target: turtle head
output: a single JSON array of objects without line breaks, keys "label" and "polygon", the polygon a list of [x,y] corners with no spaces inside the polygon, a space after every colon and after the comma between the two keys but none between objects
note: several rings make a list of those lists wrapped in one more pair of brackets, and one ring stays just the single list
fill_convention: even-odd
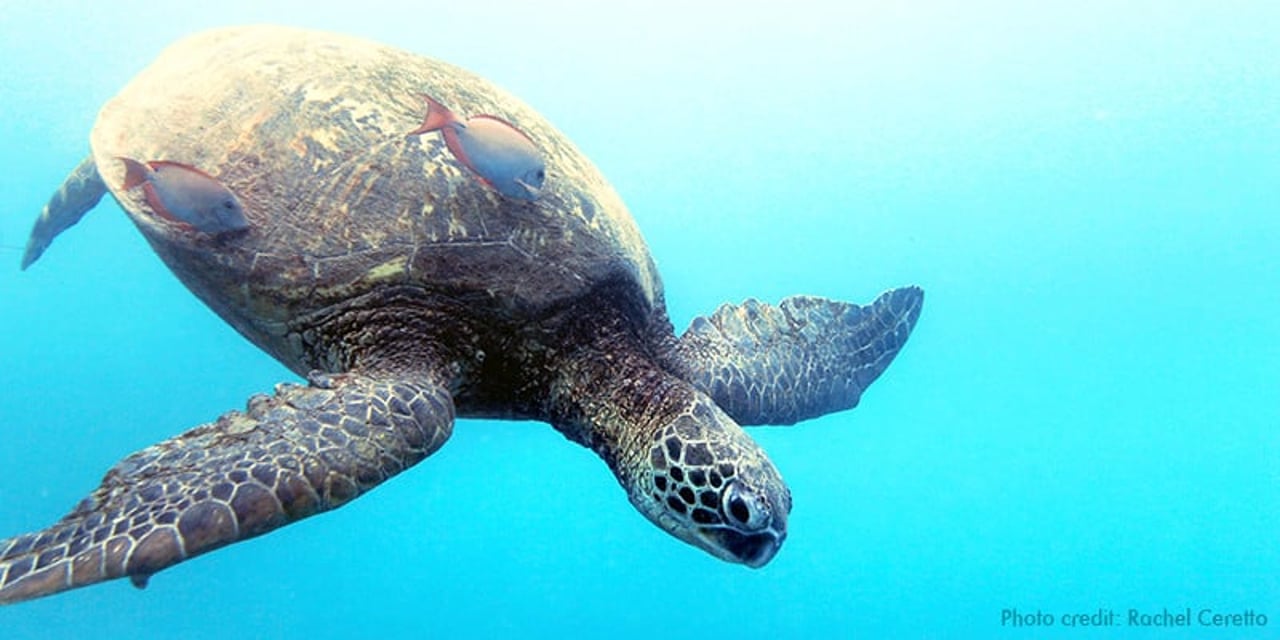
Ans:
[{"label": "turtle head", "polygon": [[630,500],[645,516],[669,533],[722,559],[758,568],[770,561],[786,537],[786,521],[791,505],[790,493],[779,474],[758,445],[707,396],[695,392],[692,402],[672,420],[654,433],[648,454],[628,484]]}]

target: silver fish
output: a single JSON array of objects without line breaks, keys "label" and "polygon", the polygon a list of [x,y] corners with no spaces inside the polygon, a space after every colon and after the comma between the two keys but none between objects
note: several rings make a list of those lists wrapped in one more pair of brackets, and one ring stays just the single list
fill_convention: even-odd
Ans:
[{"label": "silver fish", "polygon": [[545,162],[531,139],[509,122],[492,115],[478,115],[463,121],[436,100],[424,94],[420,96],[427,102],[428,111],[423,124],[407,135],[419,135],[440,130],[447,147],[457,160],[477,175],[481,181],[507,197],[524,200],[533,200],[539,196],[545,179]]}]

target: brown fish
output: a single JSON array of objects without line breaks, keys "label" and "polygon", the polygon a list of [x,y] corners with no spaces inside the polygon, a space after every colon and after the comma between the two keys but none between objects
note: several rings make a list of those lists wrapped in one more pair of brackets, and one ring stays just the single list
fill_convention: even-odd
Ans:
[{"label": "brown fish", "polygon": [[242,230],[249,226],[238,198],[221,182],[204,172],[189,165],[168,161],[152,161],[144,163],[129,158],[119,157],[126,167],[126,175],[123,188],[127,190],[142,185],[147,203],[162,217],[168,220],[187,224],[204,233],[217,234]]}]

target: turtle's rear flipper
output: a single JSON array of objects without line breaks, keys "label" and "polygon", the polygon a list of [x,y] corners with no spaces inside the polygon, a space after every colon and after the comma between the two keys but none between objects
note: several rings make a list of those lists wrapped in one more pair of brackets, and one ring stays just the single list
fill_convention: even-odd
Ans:
[{"label": "turtle's rear flipper", "polygon": [[341,506],[434,452],[453,430],[454,406],[445,386],[426,380],[377,379],[355,374],[316,377],[311,386],[279,385],[274,396],[255,396],[245,412],[231,411],[216,420],[127,457],[107,473],[100,487],[63,519],[47,529],[0,541],[0,604],[25,600],[128,575],[136,586],[144,586],[148,577],[157,571],[207,551],[271,531],[305,517]]},{"label": "turtle's rear flipper", "polygon": [[84,214],[95,206],[106,192],[106,187],[99,174],[92,156],[84,159],[68,176],[46,205],[34,225],[28,240],[21,264],[23,271],[37,260],[53,241],[55,237],[78,222]]},{"label": "turtle's rear flipper", "polygon": [[749,300],[741,305],[722,305],[712,316],[696,318],[680,340],[673,355],[673,367],[710,397],[741,425],[787,424],[856,406],[863,391],[883,372],[907,340],[923,305],[923,291],[917,287],[907,287],[884,292],[871,305],[862,306],[810,296],[793,296],[774,306]]}]

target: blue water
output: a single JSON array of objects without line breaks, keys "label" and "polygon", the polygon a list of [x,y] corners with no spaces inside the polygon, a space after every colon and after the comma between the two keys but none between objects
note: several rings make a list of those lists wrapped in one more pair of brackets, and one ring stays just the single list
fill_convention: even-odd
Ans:
[{"label": "blue water", "polygon": [[[19,247],[45,199],[82,156],[97,107],[171,40],[208,26],[266,21],[358,34],[470,67],[522,97],[578,142],[627,200],[660,266],[677,327],[722,302],[810,293],[864,302],[885,288],[918,282],[929,292],[922,318],[905,351],[853,410],[791,427],[752,430],[789,482],[795,501],[786,546],[762,571],[723,563],[674,540],[637,515],[600,460],[541,424],[464,421],[439,454],[347,507],[161,572],[143,592],[120,580],[0,610],[2,638],[731,637],[1276,637],[1280,630],[1280,5],[1273,2],[725,2],[348,3],[164,3],[131,1],[8,3],[0,13],[0,151],[4,156],[0,244]],[[225,412],[291,375],[240,338],[177,284],[113,203],[103,203],[24,274],[11,247],[0,257],[0,487],[0,537],[46,526],[72,507],[119,457]],[[1199,610],[1266,615],[1268,625],[1231,630],[1199,626]],[[1127,611],[1179,613],[1191,608],[1191,627],[1129,627]],[[1065,614],[1115,611],[1112,627],[1064,630]],[[1054,615],[1054,627],[1011,627],[1001,613]]]}]

